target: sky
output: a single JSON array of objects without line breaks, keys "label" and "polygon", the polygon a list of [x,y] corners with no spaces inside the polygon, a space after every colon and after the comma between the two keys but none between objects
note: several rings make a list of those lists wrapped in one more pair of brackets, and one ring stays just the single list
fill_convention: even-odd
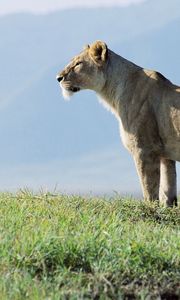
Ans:
[{"label": "sky", "polygon": [[2,15],[12,13],[24,12],[41,13],[47,13],[58,10],[63,9],[75,8],[82,7],[95,7],[102,6],[106,7],[111,6],[127,6],[135,4],[139,4],[148,0],[84,0],[37,0],[25,0],[27,1],[21,0],[14,0],[16,1],[8,0],[1,0],[0,3],[0,14]]},{"label": "sky", "polygon": [[[180,46],[180,0],[175,0],[47,0],[0,0],[0,32],[1,36],[0,53],[2,58],[0,73],[0,137],[1,141],[0,160],[0,190],[15,190],[26,186],[37,190],[42,186],[52,191],[57,185],[58,191],[84,193],[88,192],[112,194],[114,190],[124,194],[141,195],[140,185],[132,157],[123,146],[119,138],[118,124],[112,115],[101,107],[93,93],[80,93],[68,103],[64,103],[63,99],[55,78],[57,71],[65,65],[70,57],[80,51],[82,46],[98,38],[105,40],[114,51],[142,66],[149,68],[157,69],[174,82],[179,84]],[[119,6],[119,8],[99,10],[77,10],[81,7],[112,7]],[[64,26],[59,26],[70,15],[71,24]],[[178,188],[180,191],[180,164],[178,164]],[[21,12],[34,13],[27,16],[22,14],[12,15]],[[81,26],[81,18],[86,21],[86,28]],[[91,118],[93,118],[93,126],[89,126]],[[95,23],[90,22],[93,15]],[[113,31],[116,25],[118,30]],[[61,51],[61,60],[58,56]],[[55,15],[50,13],[58,11]]]}]

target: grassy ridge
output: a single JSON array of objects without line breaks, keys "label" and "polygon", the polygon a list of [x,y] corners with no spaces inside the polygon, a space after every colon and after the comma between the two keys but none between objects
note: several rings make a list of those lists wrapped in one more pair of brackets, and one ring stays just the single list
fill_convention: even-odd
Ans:
[{"label": "grassy ridge", "polygon": [[16,195],[6,194],[0,194],[0,299],[116,299],[159,299],[180,299],[180,208],[167,209],[158,207],[154,204],[146,204],[139,201],[118,198],[107,201],[103,199],[89,199],[73,196],[54,196],[49,194],[36,196],[27,192],[21,192]]}]

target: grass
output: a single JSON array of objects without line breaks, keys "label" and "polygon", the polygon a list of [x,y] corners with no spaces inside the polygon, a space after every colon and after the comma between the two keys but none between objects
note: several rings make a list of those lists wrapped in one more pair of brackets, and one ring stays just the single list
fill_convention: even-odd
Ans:
[{"label": "grass", "polygon": [[0,299],[34,299],[141,299],[180,299],[180,208],[161,208],[156,205],[128,199],[124,199],[117,196],[110,201],[98,198],[86,198],[75,196],[43,194],[35,195],[27,191],[21,191],[15,195],[6,193],[0,195]]}]

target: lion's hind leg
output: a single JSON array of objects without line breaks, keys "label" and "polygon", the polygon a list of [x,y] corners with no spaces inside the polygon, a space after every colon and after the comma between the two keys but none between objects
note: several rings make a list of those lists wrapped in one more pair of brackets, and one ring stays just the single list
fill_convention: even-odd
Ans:
[{"label": "lion's hind leg", "polygon": [[173,206],[173,205],[177,206],[177,193],[176,174],[176,165],[175,161],[170,160],[162,158],[160,162],[160,190],[159,194],[160,202],[166,205],[167,206]]}]

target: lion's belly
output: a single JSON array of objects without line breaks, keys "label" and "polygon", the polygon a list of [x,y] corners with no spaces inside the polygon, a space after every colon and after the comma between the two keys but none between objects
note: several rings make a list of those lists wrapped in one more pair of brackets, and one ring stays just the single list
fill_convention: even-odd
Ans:
[{"label": "lion's belly", "polygon": [[164,145],[165,149],[164,148],[165,156],[166,158],[176,161],[180,161],[180,138],[178,139],[169,138]]},{"label": "lion's belly", "polygon": [[172,160],[176,161],[180,161],[180,121],[176,114],[173,119],[169,118],[163,119],[163,122],[160,122],[159,128],[156,127],[156,123],[153,119],[150,125],[146,126],[146,123],[144,122],[143,127],[140,122],[136,124],[136,128],[134,125],[133,130],[128,128],[126,123],[124,124],[120,119],[120,135],[124,146],[134,155],[138,149],[144,151],[152,152],[156,152],[159,157],[165,157]]}]

